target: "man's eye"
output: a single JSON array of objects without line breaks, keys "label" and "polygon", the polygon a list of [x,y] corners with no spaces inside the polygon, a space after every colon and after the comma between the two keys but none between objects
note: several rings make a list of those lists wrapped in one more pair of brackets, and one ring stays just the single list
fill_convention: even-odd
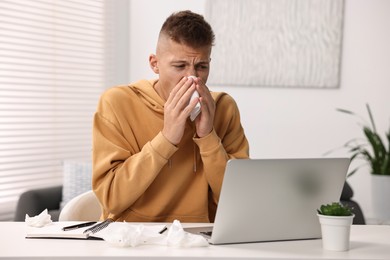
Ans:
[{"label": "man's eye", "polygon": [[209,68],[209,66],[207,65],[200,65],[196,67],[199,69],[200,69],[204,70]]},{"label": "man's eye", "polygon": [[184,65],[172,65],[176,68],[184,68],[186,66]]}]

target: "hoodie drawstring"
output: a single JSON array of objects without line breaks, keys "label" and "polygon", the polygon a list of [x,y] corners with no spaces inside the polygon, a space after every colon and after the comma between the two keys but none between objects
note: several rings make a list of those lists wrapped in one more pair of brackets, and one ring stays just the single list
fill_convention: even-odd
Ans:
[{"label": "hoodie drawstring", "polygon": [[193,161],[193,170],[195,174],[197,170],[197,147],[195,143],[193,145],[194,149],[193,154],[194,152]]}]

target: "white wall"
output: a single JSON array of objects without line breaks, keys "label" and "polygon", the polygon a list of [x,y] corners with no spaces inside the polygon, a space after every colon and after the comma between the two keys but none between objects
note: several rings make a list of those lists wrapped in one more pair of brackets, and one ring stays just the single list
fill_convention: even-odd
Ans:
[{"label": "white wall", "polygon": [[[352,138],[361,136],[360,128],[356,124],[356,119],[335,111],[338,107],[352,110],[366,116],[365,103],[370,103],[380,132],[388,131],[390,122],[390,14],[390,0],[345,0],[345,10],[341,77],[341,86],[337,89],[308,89],[298,88],[292,89],[236,86],[232,87],[210,87],[215,91],[224,91],[230,93],[236,100],[240,108],[243,125],[250,143],[251,158],[308,157],[323,156],[324,152],[341,145]],[[155,51],[155,45],[159,30],[166,17],[175,11],[186,9],[205,14],[205,1],[195,0],[131,0],[130,9],[130,48],[129,57],[130,63],[129,80],[133,81],[143,78],[155,78],[148,65],[148,56]],[[355,192],[354,199],[360,203],[367,217],[372,217],[371,200],[371,181],[368,169],[364,168],[348,179]],[[332,154],[334,156],[345,156],[347,152],[339,151]]]}]

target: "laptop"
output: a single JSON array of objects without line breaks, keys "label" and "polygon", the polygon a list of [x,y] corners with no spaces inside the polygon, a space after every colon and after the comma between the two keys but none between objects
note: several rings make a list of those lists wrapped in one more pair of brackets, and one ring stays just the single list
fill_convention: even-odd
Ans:
[{"label": "laptop", "polygon": [[213,227],[199,228],[185,228],[187,232],[204,235],[211,244],[247,243],[252,242],[309,239],[321,238],[321,231],[317,211],[321,204],[326,204],[339,201],[350,163],[350,158],[307,158],[303,159],[234,159],[227,162],[225,173],[215,220]]}]

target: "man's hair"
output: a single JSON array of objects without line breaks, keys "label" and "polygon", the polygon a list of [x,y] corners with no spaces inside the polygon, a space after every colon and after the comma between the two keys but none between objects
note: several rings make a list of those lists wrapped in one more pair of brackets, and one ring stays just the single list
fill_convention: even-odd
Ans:
[{"label": "man's hair", "polygon": [[160,36],[165,35],[174,41],[178,43],[187,45],[193,47],[197,47],[212,46],[214,43],[215,36],[213,31],[210,25],[205,20],[203,16],[192,12],[188,10],[174,13],[169,16],[164,23],[160,31]]}]

